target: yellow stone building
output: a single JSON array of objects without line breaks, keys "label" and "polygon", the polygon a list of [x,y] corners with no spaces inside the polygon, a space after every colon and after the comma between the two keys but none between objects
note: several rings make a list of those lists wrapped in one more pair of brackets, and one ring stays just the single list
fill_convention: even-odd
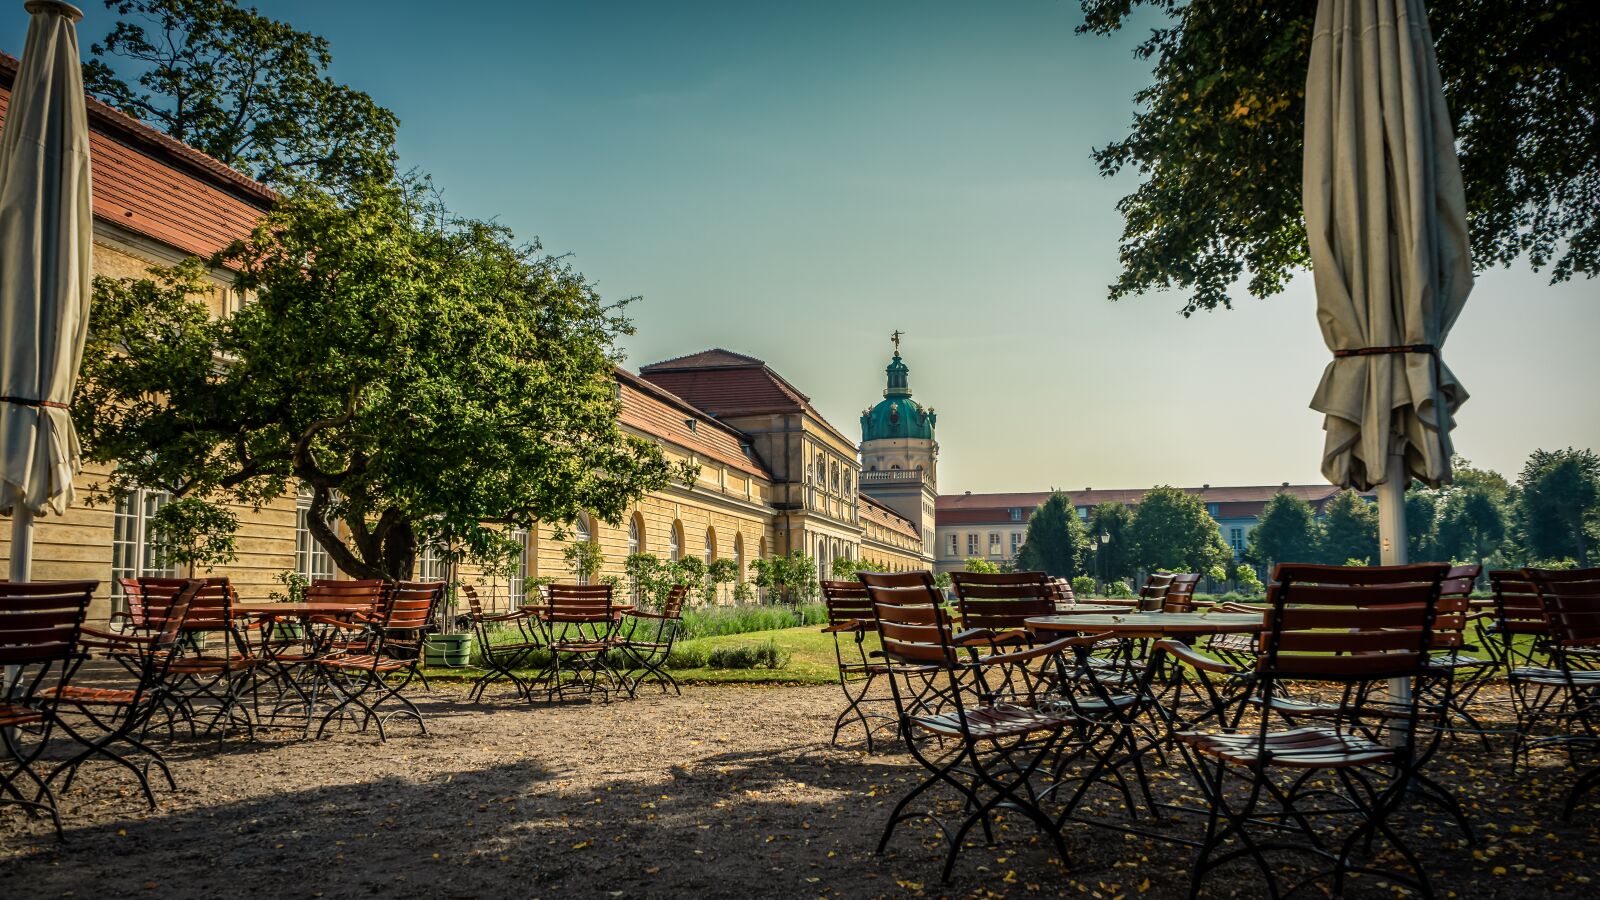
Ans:
[{"label": "yellow stone building", "polygon": [[[822,417],[804,394],[758,359],[722,350],[710,350],[616,374],[622,429],[656,442],[670,459],[696,462],[700,472],[694,485],[673,484],[642,499],[622,522],[608,523],[585,517],[570,525],[540,524],[521,535],[527,549],[517,576],[487,577],[465,566],[459,575],[478,584],[498,607],[522,599],[527,578],[571,578],[563,552],[571,540],[593,541],[605,556],[604,575],[622,575],[625,558],[638,551],[673,560],[687,554],[737,562],[741,580],[750,579],[749,562],[799,550],[815,558],[823,578],[838,557],[878,570],[929,569],[933,562],[932,529],[888,498],[875,498],[862,491],[861,446]],[[89,106],[94,201],[94,266],[97,276],[142,277],[151,265],[170,265],[190,256],[208,257],[247,232],[277,199],[272,190],[92,99]],[[140,491],[114,504],[91,493],[107,472],[90,468],[77,479],[78,496],[64,516],[40,516],[35,527],[35,579],[96,579],[102,584],[92,616],[103,619],[117,601],[116,579],[179,574],[159,560],[146,524],[167,498],[158,491]],[[231,578],[244,598],[260,599],[281,586],[278,576],[294,571],[309,578],[339,577],[327,553],[314,543],[306,526],[308,502],[285,498],[263,508],[235,508],[241,524],[237,561],[210,571]],[[217,271],[211,302],[214,315],[227,316],[243,302],[226,271]],[[18,61],[0,53],[0,122],[4,115]],[[423,552],[420,577],[442,577],[438,554]],[[0,527],[0,566],[9,560],[9,528]],[[926,455],[930,491],[933,456]]]}]

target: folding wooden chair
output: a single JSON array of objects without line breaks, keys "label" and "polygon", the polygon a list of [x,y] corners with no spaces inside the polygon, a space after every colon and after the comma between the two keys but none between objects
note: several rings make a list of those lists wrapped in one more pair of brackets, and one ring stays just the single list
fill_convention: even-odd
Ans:
[{"label": "folding wooden chair", "polygon": [[[1009,653],[980,656],[968,651],[988,643],[989,634],[968,632],[953,635],[930,572],[883,574],[857,573],[872,597],[875,620],[907,749],[927,773],[924,780],[901,798],[890,815],[877,850],[882,853],[900,822],[925,815],[943,829],[949,845],[942,873],[947,882],[966,833],[980,823],[989,842],[995,841],[991,815],[1003,804],[1031,821],[1051,841],[1064,864],[1069,860],[1057,821],[1044,811],[1032,780],[1054,753],[1063,734],[1075,726],[1072,718],[1023,705],[984,703],[981,698],[993,694],[984,676],[1008,665],[1051,656],[1070,646],[1070,638]],[[917,697],[906,695],[896,675],[903,666],[920,673],[931,668],[949,681],[947,710],[933,714]],[[964,800],[962,821],[951,830],[929,812],[908,812],[908,806],[930,789],[940,785],[952,786]]]},{"label": "folding wooden chair", "polygon": [[[375,722],[380,740],[386,740],[385,718],[402,714],[416,720],[422,733],[427,734],[425,721],[418,707],[401,692],[418,676],[422,656],[406,642],[411,634],[420,634],[432,621],[446,585],[442,582],[401,582],[394,584],[376,621],[356,622],[332,618],[322,619],[321,624],[356,635],[340,647],[316,657],[310,662],[317,672],[310,699],[313,709],[322,688],[331,689],[339,698],[323,716],[316,734],[320,738],[334,719],[346,715],[352,705],[361,711],[358,727],[362,731]],[[403,653],[398,657],[388,654],[392,642],[401,642]],[[392,700],[399,706],[385,713],[379,708]],[[392,683],[388,680],[399,673],[399,681]]]},{"label": "folding wooden chair", "polygon": [[[546,588],[544,605],[534,608],[534,615],[543,630],[545,647],[550,651],[550,660],[533,681],[544,683],[547,699],[564,698],[570,689],[588,696],[598,694],[609,702],[611,691],[624,689],[620,677],[605,657],[614,647],[620,615],[614,607],[611,585],[552,584]],[[574,675],[572,679],[564,678],[564,670]]]},{"label": "folding wooden chair", "polygon": [[888,669],[880,654],[870,656],[865,637],[875,631],[871,600],[867,589],[858,581],[825,580],[820,583],[829,622],[821,631],[832,636],[841,687],[847,704],[836,718],[830,743],[836,744],[843,729],[854,720],[863,728],[867,753],[875,752],[874,737],[876,731],[898,724],[898,717],[869,711],[866,707],[870,704],[892,703],[892,697],[871,697],[871,688],[878,678],[888,676]]},{"label": "folding wooden chair", "polygon": [[[182,651],[181,640],[192,600],[204,587],[204,581],[190,579],[165,605],[143,610],[141,626],[148,634],[115,633],[84,627],[80,647],[133,661],[137,677],[131,688],[102,688],[60,684],[44,696],[59,711],[70,708],[101,734],[91,737],[82,723],[76,728],[64,717],[58,722],[63,730],[84,748],[56,766],[46,779],[47,783],[65,773],[61,792],[68,791],[80,766],[91,758],[102,757],[133,772],[151,809],[157,806],[148,778],[149,766],[156,765],[172,791],[177,786],[162,756],[144,741],[145,731],[156,716],[172,701],[172,667]],[[137,766],[116,749],[121,744],[147,757],[146,765]]]},{"label": "folding wooden chair", "polygon": [[690,587],[679,583],[672,588],[659,611],[633,609],[624,613],[616,638],[616,647],[630,663],[643,671],[639,675],[624,675],[623,683],[631,697],[635,697],[639,685],[647,680],[656,681],[665,695],[668,685],[681,696],[681,689],[665,665],[682,627],[682,612]]},{"label": "folding wooden chair", "polygon": [[[1219,714],[1217,727],[1176,732],[1174,736],[1210,807],[1205,835],[1191,878],[1191,897],[1214,870],[1243,857],[1254,859],[1274,897],[1283,895],[1267,853],[1287,851],[1326,861],[1330,869],[1312,874],[1291,890],[1331,876],[1335,895],[1342,892],[1348,872],[1366,872],[1402,882],[1431,897],[1428,878],[1419,859],[1387,821],[1404,800],[1418,764],[1415,727],[1392,728],[1387,744],[1371,740],[1362,724],[1380,716],[1400,715],[1407,724],[1419,721],[1419,684],[1440,676],[1427,666],[1435,614],[1446,566],[1346,567],[1281,564],[1278,569],[1254,673],[1255,691],[1263,711],[1255,727],[1231,725]],[[1283,729],[1268,712],[1288,679],[1339,686],[1349,701],[1336,716],[1312,725]],[[1380,836],[1405,860],[1410,876],[1354,863],[1353,854]],[[1406,701],[1386,699],[1380,711],[1365,709],[1375,686],[1391,679],[1411,680],[1414,687]],[[1330,849],[1318,827],[1349,816],[1357,822],[1335,850]],[[1157,652],[1169,652],[1179,645],[1163,641]]]},{"label": "folding wooden chair", "polygon": [[1195,611],[1195,601],[1194,596],[1201,576],[1196,573],[1174,573],[1162,601],[1161,610],[1168,613],[1187,613]]},{"label": "folding wooden chair", "polygon": [[[0,582],[0,689],[0,737],[5,757],[0,759],[0,805],[19,805],[32,817],[43,811],[49,815],[59,839],[64,836],[55,796],[47,780],[34,770],[40,755],[49,742],[58,717],[47,693],[69,684],[85,657],[79,646],[82,624],[99,581],[74,582]],[[33,785],[31,798],[22,791],[23,778]],[[31,746],[24,746],[24,734],[30,732]]]},{"label": "folding wooden chair", "polygon": [[[1524,666],[1513,669],[1509,677],[1519,709],[1518,744],[1524,760],[1531,749],[1554,746],[1570,749],[1600,747],[1600,671],[1589,668],[1587,654],[1600,647],[1600,568],[1570,570],[1525,570],[1526,578],[1537,587],[1550,627],[1548,642],[1550,665],[1545,667]],[[1564,804],[1563,817],[1569,819],[1583,796],[1600,785],[1600,766],[1592,766],[1580,773]],[[1539,727],[1549,728],[1548,734],[1534,734]]]},{"label": "folding wooden chair", "polygon": [[1148,575],[1136,601],[1135,608],[1139,611],[1158,611],[1162,609],[1168,592],[1176,576],[1171,573],[1156,573]]},{"label": "folding wooden chair", "polygon": [[[531,613],[520,609],[494,615],[486,614],[474,586],[462,585],[460,589],[468,601],[468,619],[474,630],[478,646],[478,653],[485,671],[473,683],[468,696],[471,702],[481,701],[489,685],[500,679],[511,679],[521,696],[527,699],[531,686],[516,674],[516,669],[527,662],[530,656],[543,649],[543,644],[530,627]],[[497,633],[509,633],[509,639],[496,639]]]},{"label": "folding wooden chair", "polygon": [[[218,740],[224,739],[230,727],[240,729],[252,740],[259,713],[256,673],[263,660],[243,631],[259,625],[241,622],[234,614],[233,605],[238,600],[227,577],[203,578],[203,586],[192,599],[182,631],[184,641],[192,651],[172,661],[169,672],[171,701],[165,706],[167,713],[182,715],[189,725],[191,736],[197,734],[197,722],[204,709],[212,710],[204,732],[219,731]],[[189,579],[151,577],[138,579],[146,610],[164,607],[188,584]]]}]

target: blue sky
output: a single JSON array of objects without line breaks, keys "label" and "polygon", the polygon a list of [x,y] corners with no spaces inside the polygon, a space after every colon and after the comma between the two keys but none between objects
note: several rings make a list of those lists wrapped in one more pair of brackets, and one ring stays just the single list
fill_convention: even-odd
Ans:
[{"label": "blue sky", "polygon": [[[902,329],[916,397],[939,409],[943,492],[1319,481],[1320,417],[1306,407],[1328,355],[1317,332],[1309,277],[1269,302],[1239,296],[1236,310],[1182,319],[1178,295],[1107,302],[1122,221],[1113,207],[1134,181],[1100,177],[1089,151],[1123,134],[1149,67],[1130,54],[1138,33],[1110,39],[1075,35],[1076,2],[621,3],[262,2],[258,8],[331,40],[337,76],[399,113],[403,162],[431,173],[458,211],[503,222],[571,258],[610,297],[643,296],[632,310],[640,332],[626,341],[630,367],[716,345],[762,358],[808,394],[833,424],[854,435],[860,410],[879,399],[891,330]],[[1447,359],[1473,396],[1458,416],[1457,449],[1512,476],[1534,447],[1600,446],[1600,355],[1591,346],[1600,323],[1600,282],[1554,285],[1522,267],[1483,275],[1446,349]],[[16,8],[0,21],[0,48],[19,53],[26,17]],[[84,45],[110,27],[110,14],[97,3],[85,6]]]}]

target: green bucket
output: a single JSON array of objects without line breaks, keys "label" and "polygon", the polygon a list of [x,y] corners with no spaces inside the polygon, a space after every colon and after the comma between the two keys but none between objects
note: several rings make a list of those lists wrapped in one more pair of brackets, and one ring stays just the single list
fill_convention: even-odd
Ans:
[{"label": "green bucket", "polygon": [[473,638],[472,633],[436,634],[427,636],[424,647],[424,661],[427,666],[456,668],[469,666],[471,662]]}]

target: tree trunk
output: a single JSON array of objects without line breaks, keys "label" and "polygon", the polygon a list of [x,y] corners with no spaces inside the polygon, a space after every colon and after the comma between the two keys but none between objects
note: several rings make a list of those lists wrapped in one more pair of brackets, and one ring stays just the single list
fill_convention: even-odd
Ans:
[{"label": "tree trunk", "polygon": [[417,547],[416,534],[408,522],[402,521],[391,528],[384,538],[382,549],[382,565],[387,577],[393,580],[410,580],[413,576]]}]

